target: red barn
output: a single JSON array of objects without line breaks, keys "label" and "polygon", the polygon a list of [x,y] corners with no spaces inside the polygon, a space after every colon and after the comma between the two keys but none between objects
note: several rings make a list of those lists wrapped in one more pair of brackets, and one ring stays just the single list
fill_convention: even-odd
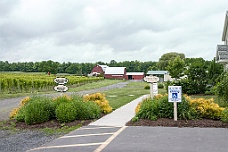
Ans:
[{"label": "red barn", "polygon": [[126,67],[107,67],[105,71],[104,77],[108,79],[126,79]]},{"label": "red barn", "polygon": [[98,65],[94,66],[90,74],[89,75],[91,76],[104,75],[105,71],[105,69],[109,66],[105,65]]},{"label": "red barn", "polygon": [[127,72],[126,75],[126,79],[129,80],[143,80],[144,76],[144,72]]}]

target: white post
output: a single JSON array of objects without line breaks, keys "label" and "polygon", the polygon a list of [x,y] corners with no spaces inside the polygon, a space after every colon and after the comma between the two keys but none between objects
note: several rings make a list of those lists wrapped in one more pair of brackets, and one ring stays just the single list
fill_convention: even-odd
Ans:
[{"label": "white post", "polygon": [[174,104],[174,121],[177,121],[177,102],[173,102]]},{"label": "white post", "polygon": [[151,82],[150,85],[150,92],[151,98],[152,100],[154,96],[153,89],[153,82]]}]

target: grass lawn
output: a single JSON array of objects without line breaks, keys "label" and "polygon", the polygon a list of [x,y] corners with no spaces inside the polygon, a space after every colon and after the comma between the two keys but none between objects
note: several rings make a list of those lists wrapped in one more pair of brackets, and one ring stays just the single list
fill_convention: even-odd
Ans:
[{"label": "grass lawn", "polygon": [[77,87],[73,85],[74,86],[69,86],[69,92],[75,92],[79,91],[88,90],[92,89],[99,88],[114,84],[121,82],[123,82],[123,80],[117,80],[103,79],[105,80],[101,80],[96,82],[88,83],[84,85],[80,86],[77,86]]},{"label": "grass lawn", "polygon": [[110,106],[115,109],[116,109],[126,104],[139,97],[143,95],[151,93],[150,92],[150,91],[143,88],[148,84],[145,82],[130,82],[126,87],[119,89],[114,89],[103,92],[106,96],[106,98],[109,102]]}]

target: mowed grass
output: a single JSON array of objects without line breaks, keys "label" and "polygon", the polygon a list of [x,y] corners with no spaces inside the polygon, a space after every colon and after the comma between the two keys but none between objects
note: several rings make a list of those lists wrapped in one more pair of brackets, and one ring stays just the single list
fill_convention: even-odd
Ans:
[{"label": "mowed grass", "polygon": [[117,80],[103,79],[105,80],[100,80],[96,82],[87,83],[87,84],[80,86],[74,87],[76,86],[69,86],[69,90],[70,92],[74,92],[93,89],[104,87],[107,86],[121,82],[123,82],[123,80]]},{"label": "mowed grass", "polygon": [[130,83],[125,86],[127,87],[116,89],[114,89],[103,92],[105,94],[106,98],[109,102],[110,106],[114,109],[117,109],[122,106],[143,95],[151,93],[150,92],[150,91],[143,88],[148,84],[144,82],[128,82]]}]

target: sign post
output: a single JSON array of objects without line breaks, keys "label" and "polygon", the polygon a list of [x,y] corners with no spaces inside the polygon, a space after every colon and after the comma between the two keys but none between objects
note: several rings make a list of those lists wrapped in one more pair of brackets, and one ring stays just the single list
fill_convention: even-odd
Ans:
[{"label": "sign post", "polygon": [[150,93],[152,100],[154,96],[154,89],[157,93],[157,89],[156,88],[154,88],[158,86],[156,84],[158,83],[154,84],[154,83],[159,81],[159,78],[155,76],[146,76],[145,78],[144,76],[144,81],[148,82],[149,84],[150,82]]},{"label": "sign post", "polygon": [[177,121],[177,102],[182,102],[182,90],[181,86],[169,86],[168,89],[168,100],[169,102],[173,102],[174,104],[174,121]]},{"label": "sign post", "polygon": [[54,91],[55,90],[59,92],[61,92],[61,96],[62,96],[62,92],[66,92],[68,89],[68,87],[64,85],[68,82],[68,79],[66,78],[56,78],[55,77],[54,82],[56,82],[58,85],[54,87]]}]

